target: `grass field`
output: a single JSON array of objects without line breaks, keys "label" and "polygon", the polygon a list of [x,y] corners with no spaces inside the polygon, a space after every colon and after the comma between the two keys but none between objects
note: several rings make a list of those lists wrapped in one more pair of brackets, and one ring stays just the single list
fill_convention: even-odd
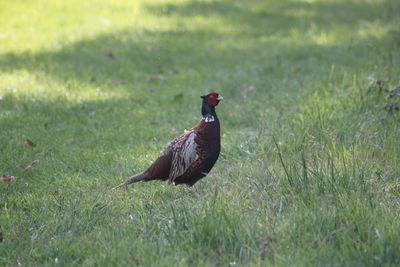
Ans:
[{"label": "grass field", "polygon": [[[261,1],[220,0],[62,1],[0,1],[0,175],[15,176],[11,181],[0,182],[0,266],[125,266],[129,265],[158,266],[266,266],[400,266],[400,77],[400,0],[311,0]],[[222,126],[222,153],[210,175],[194,186],[193,192],[161,182],[139,183],[117,191],[108,190],[129,176],[146,168],[170,140],[200,120],[200,95],[211,91],[218,91],[225,98],[217,110]]]}]

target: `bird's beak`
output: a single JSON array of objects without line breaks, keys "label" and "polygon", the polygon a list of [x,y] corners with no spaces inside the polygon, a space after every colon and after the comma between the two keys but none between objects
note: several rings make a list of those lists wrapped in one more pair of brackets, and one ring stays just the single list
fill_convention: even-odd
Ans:
[{"label": "bird's beak", "polygon": [[223,98],[220,94],[216,99],[219,101],[223,100]]},{"label": "bird's beak", "polygon": [[206,95],[202,95],[204,96],[200,96],[200,98],[205,99],[206,97]]}]

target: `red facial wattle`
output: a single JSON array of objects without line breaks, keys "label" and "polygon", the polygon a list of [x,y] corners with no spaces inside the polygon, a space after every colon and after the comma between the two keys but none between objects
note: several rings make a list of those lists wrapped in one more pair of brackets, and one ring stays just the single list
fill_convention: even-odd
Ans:
[{"label": "red facial wattle", "polygon": [[220,95],[214,92],[213,92],[208,95],[206,100],[209,105],[212,106],[216,106],[220,103],[218,102],[223,98]]}]

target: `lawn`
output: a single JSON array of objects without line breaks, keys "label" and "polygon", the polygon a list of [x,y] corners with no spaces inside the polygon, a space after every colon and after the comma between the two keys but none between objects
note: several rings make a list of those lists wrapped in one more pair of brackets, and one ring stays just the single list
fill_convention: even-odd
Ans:
[{"label": "lawn", "polygon": [[[400,266],[400,0],[215,0],[65,1],[64,0],[0,1],[0,177],[0,266],[123,266],[132,265],[155,266]],[[221,122],[222,148],[220,158],[209,175],[194,186],[192,193],[184,186],[173,186],[165,182],[138,183],[117,191],[109,190],[131,175],[145,169],[158,155],[170,140],[197,123],[201,117],[199,96],[214,90],[225,98],[216,109]]]}]

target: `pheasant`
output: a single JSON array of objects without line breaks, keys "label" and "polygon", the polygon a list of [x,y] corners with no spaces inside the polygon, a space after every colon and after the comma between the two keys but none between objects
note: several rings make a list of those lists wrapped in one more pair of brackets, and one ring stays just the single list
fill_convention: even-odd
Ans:
[{"label": "pheasant", "polygon": [[198,124],[169,143],[168,145],[156,160],[144,171],[134,175],[121,184],[113,188],[114,189],[125,186],[132,183],[143,181],[160,180],[165,181],[167,180],[174,185],[185,184],[191,188],[197,181],[206,176],[213,167],[218,158],[220,151],[220,124],[216,113],[215,108],[223,98],[217,93],[213,92],[206,95],[202,96],[202,119]]}]

